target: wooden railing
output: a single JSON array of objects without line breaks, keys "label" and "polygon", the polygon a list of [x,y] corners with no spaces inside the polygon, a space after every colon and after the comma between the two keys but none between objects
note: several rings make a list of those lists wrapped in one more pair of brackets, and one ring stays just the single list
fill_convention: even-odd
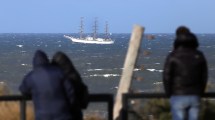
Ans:
[{"label": "wooden railing", "polygon": [[[123,120],[127,120],[128,118],[128,109],[129,109],[128,105],[128,101],[131,99],[154,99],[165,98],[167,99],[168,97],[163,93],[136,93],[134,94],[130,93],[126,93],[125,95],[124,93],[122,97],[123,107],[121,111],[120,119]],[[203,96],[203,98],[215,98],[215,94],[214,92],[212,93],[205,93]]]},{"label": "wooden railing", "polygon": [[[163,98],[168,99],[168,98],[165,94],[161,93],[136,93],[134,94],[130,93],[125,93],[127,94],[123,94],[122,100],[123,104],[123,107],[121,111],[120,119],[123,120],[127,120],[128,118],[128,101],[131,99],[156,99]],[[111,94],[91,94],[90,97],[90,103],[95,102],[105,102],[109,105],[107,105],[108,115],[108,120],[113,120],[113,95]],[[5,96],[0,96],[0,101],[4,101],[8,102],[13,101],[19,101],[20,103],[20,120],[26,120],[26,102],[31,100],[31,98],[29,98],[19,95],[3,95]],[[207,93],[205,94],[204,94],[203,98],[215,98],[215,93]]]},{"label": "wooden railing", "polygon": [[[90,100],[89,98],[90,103],[93,102],[104,102],[108,103],[107,107],[108,113],[108,120],[112,120],[113,118],[113,95],[111,94],[90,94]],[[5,96],[0,96],[0,101],[5,101],[9,102],[10,101],[20,101],[20,120],[26,120],[26,101],[28,101],[32,99],[30,98],[19,95],[3,95]]]}]

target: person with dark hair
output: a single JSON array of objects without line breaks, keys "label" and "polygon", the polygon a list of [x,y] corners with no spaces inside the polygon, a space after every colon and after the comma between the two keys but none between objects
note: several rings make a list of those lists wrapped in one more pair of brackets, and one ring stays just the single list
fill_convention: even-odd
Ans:
[{"label": "person with dark hair", "polygon": [[179,34],[176,37],[174,45],[175,47],[173,51],[167,56],[164,67],[163,78],[164,89],[167,96],[170,97],[171,110],[172,112],[173,120],[198,120],[200,107],[200,103],[201,97],[204,93],[205,90],[208,77],[208,72],[207,63],[205,58],[202,52],[197,49],[199,44],[196,37],[193,33],[189,32],[188,33],[184,32],[186,33]]},{"label": "person with dark hair", "polygon": [[68,79],[65,79],[64,75],[62,71],[59,67],[54,66],[50,64],[47,56],[43,51],[39,50],[38,49],[35,53],[33,60],[33,70],[28,73],[24,78],[19,88],[21,92],[24,96],[28,96],[32,97],[33,102],[35,111],[35,120],[75,120],[72,115],[71,112],[75,103],[74,87]]},{"label": "person with dark hair", "polygon": [[[184,39],[182,38],[187,34],[191,33],[189,29],[190,28],[188,28],[185,26],[179,26],[176,30],[176,38],[182,37],[180,38]],[[173,44],[174,44],[173,47],[174,50],[178,45],[178,40],[175,40]],[[198,42],[196,38],[195,36],[196,42]]]},{"label": "person with dark hair", "polygon": [[59,67],[63,70],[65,78],[69,80],[70,80],[73,85],[74,85],[74,89],[75,95],[77,99],[75,99],[76,106],[74,107],[72,113],[73,111],[73,115],[75,119],[76,120],[83,120],[82,109],[85,109],[87,107],[89,99],[89,94],[87,86],[84,84],[81,78],[81,77],[78,72],[75,68],[72,62],[67,55],[62,52],[58,52],[53,56],[52,63],[52,64],[57,66]]},{"label": "person with dark hair", "polygon": [[174,48],[176,49],[180,47],[181,46],[185,46],[187,48],[197,49],[199,45],[198,41],[196,37],[193,33],[184,33],[182,34],[177,36],[175,41],[174,42]]},{"label": "person with dark hair", "polygon": [[189,27],[188,29],[186,26],[179,26],[176,30],[176,36],[178,36],[182,34],[190,33]]}]

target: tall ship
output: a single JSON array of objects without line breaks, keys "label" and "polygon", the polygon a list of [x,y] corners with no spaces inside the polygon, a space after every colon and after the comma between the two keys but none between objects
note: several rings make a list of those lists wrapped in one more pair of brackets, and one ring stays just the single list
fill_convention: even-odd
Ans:
[{"label": "tall ship", "polygon": [[80,27],[80,33],[79,31],[80,36],[79,38],[71,37],[73,36],[64,35],[65,38],[69,39],[74,42],[80,43],[93,44],[112,44],[115,42],[109,37],[108,28],[108,24],[106,21],[105,30],[105,38],[101,38],[97,37],[97,20],[95,20],[94,25],[94,31],[92,36],[90,36],[84,37],[83,32],[84,34],[83,29],[83,18],[81,18]]}]

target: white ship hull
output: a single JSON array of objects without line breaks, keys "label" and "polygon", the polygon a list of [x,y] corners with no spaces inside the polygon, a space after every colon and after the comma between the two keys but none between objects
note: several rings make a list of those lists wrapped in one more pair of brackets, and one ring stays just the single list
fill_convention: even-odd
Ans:
[{"label": "white ship hull", "polygon": [[64,35],[65,38],[69,39],[74,42],[80,43],[93,44],[112,44],[115,42],[109,39],[105,40],[107,39],[99,38],[93,39],[93,37],[87,37],[83,39],[71,37],[71,36]]}]

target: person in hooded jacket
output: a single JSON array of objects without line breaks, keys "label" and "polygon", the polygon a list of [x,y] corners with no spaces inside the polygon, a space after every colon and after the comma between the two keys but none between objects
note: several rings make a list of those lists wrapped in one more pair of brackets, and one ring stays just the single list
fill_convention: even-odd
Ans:
[{"label": "person in hooded jacket", "polygon": [[[176,31],[176,38],[181,37],[179,36],[191,33],[189,29],[190,28],[188,28],[185,26],[179,26]],[[173,45],[173,49],[175,49],[176,48],[178,44],[178,40],[176,41],[175,41]],[[197,43],[198,44],[198,42],[195,41],[192,43],[196,44]],[[197,45],[197,46],[198,46],[198,45]]]},{"label": "person in hooded jacket", "polygon": [[184,32],[186,33],[178,34],[174,43],[174,48],[172,52],[167,56],[166,61],[164,66],[163,79],[164,86],[165,92],[170,98],[171,109],[172,113],[173,120],[198,120],[199,116],[200,104],[200,99],[202,95],[203,95],[205,90],[208,77],[208,72],[207,63],[205,58],[202,52],[197,49],[199,44],[198,45],[198,41],[196,37],[193,33],[189,32]]},{"label": "person in hooded jacket", "polygon": [[75,120],[72,115],[71,112],[74,105],[75,105],[74,100],[74,88],[70,81],[66,79],[65,79],[64,75],[62,71],[59,67],[54,66],[50,64],[48,59],[46,55],[43,51],[39,50],[38,49],[35,53],[33,60],[33,70],[28,73],[24,78],[19,88],[22,94],[26,96],[31,96],[33,101],[35,112],[35,120]]},{"label": "person in hooded jacket", "polygon": [[63,71],[66,78],[67,79],[71,81],[74,86],[75,95],[76,97],[75,101],[76,105],[73,110],[73,115],[76,120],[83,120],[82,109],[85,109],[87,107],[89,100],[89,94],[87,86],[84,84],[79,73],[78,72],[75,68],[72,62],[67,55],[62,52],[59,51],[54,55],[52,60],[52,64],[57,66],[61,68]]}]

